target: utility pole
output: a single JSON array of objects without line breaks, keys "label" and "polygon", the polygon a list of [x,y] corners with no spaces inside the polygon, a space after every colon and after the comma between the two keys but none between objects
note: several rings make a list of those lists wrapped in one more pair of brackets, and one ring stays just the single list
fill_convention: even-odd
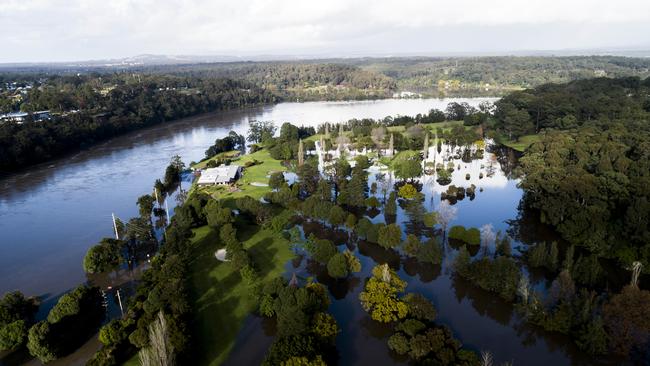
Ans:
[{"label": "utility pole", "polygon": [[119,235],[116,223],[116,219],[114,213],[112,213],[112,218],[113,224],[116,240],[119,240]]},{"label": "utility pole", "polygon": [[120,290],[118,289],[116,290],[118,301],[118,302],[121,312],[122,316],[124,316],[123,307],[120,294]]},{"label": "utility pole", "polygon": [[170,223],[169,209],[168,206],[167,199],[165,199],[166,216],[167,220],[167,225],[171,224]]}]

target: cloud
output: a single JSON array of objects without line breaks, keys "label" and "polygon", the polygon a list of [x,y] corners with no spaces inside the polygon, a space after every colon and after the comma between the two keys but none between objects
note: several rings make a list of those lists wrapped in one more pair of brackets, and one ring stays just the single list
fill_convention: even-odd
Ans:
[{"label": "cloud", "polygon": [[[544,1],[484,0],[427,1],[351,0],[308,1],[302,0],[241,0],[233,1],[181,0],[1,0],[0,5],[0,42],[8,52],[0,53],[0,62],[36,60],[69,60],[95,58],[121,57],[144,53],[187,54],[258,54],[262,53],[337,52],[445,52],[464,47],[465,51],[488,50],[527,49],[608,46],[627,46],[644,42],[644,35],[650,34],[650,1],[636,0],[605,1],[599,0],[548,0]],[[559,35],[554,29],[571,32]]]}]

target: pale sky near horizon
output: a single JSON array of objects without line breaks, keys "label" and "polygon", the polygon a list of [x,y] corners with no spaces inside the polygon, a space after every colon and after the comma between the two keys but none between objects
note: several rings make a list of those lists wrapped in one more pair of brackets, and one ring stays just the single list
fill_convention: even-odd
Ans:
[{"label": "pale sky near horizon", "polygon": [[650,49],[650,0],[449,0],[445,1],[387,0],[156,0],[0,0],[0,62],[45,62],[119,58],[145,54],[188,55],[321,55],[350,56],[403,54],[490,53],[575,49],[617,48],[622,49]]}]

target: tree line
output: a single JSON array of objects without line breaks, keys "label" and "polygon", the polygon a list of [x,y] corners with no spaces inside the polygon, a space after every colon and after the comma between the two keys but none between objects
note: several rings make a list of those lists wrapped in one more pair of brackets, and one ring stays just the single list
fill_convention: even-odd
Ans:
[{"label": "tree line", "polygon": [[279,99],[270,93],[243,82],[224,79],[206,79],[153,75],[114,74],[110,75],[66,76],[52,79],[33,89],[22,102],[20,108],[26,111],[48,109],[57,113],[52,120],[25,124],[6,123],[0,126],[0,170],[10,171],[27,165],[39,163],[130,131],[164,122],[211,111],[241,108],[247,106],[274,102]]}]

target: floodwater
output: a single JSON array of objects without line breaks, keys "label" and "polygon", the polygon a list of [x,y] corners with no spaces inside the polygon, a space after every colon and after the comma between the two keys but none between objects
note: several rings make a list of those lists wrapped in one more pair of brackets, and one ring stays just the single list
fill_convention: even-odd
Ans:
[{"label": "floodwater", "polygon": [[[615,361],[591,359],[584,354],[565,336],[547,332],[525,323],[510,304],[454,275],[451,268],[458,246],[452,242],[444,244],[444,259],[441,265],[420,264],[399,250],[385,249],[376,244],[364,242],[345,230],[333,230],[324,223],[307,220],[300,225],[304,236],[314,233],[317,237],[330,239],[342,250],[346,248],[354,252],[362,264],[362,271],[344,280],[333,280],[327,274],[326,267],[310,260],[304,250],[299,250],[299,258],[286,263],[286,277],[290,278],[294,272],[301,279],[313,277],[328,287],[332,300],[329,310],[335,317],[341,330],[337,338],[340,365],[396,365],[407,364],[408,360],[393,353],[387,348],[387,340],[392,334],[392,327],[373,321],[360,305],[359,295],[374,265],[388,263],[408,285],[406,291],[421,293],[434,303],[437,311],[437,323],[449,327],[464,346],[476,351],[490,351],[494,357],[494,364],[537,365],[619,364]],[[512,247],[515,254],[523,244],[512,224],[519,216],[518,206],[523,193],[517,186],[518,182],[513,170],[517,163],[517,154],[511,150],[490,145],[483,157],[476,156],[470,161],[455,158],[453,151],[443,144],[441,153],[437,153],[435,146],[430,148],[430,162],[453,161],[456,167],[450,184],[459,187],[477,186],[475,196],[456,201],[452,206],[458,209],[456,217],[450,224],[478,228],[487,224],[492,225],[494,232],[509,233],[513,238]],[[422,237],[433,235],[430,230],[417,223],[423,213],[436,210],[441,202],[441,195],[450,185],[439,185],[431,176],[425,175],[417,180],[422,186],[423,202],[410,205],[399,203],[395,222],[401,226],[404,240],[408,232]],[[234,364],[243,359],[251,360],[253,364],[259,364],[265,356],[260,350],[266,348],[270,342],[268,330],[261,326],[259,317],[250,316],[227,363]],[[526,233],[527,241],[558,239],[551,230],[540,226],[534,232]],[[374,166],[369,169],[369,188],[378,173],[385,173],[387,181],[391,176],[390,171]],[[382,212],[377,211],[361,213],[375,222],[387,222]],[[530,276],[534,288],[546,288],[548,284],[543,276]],[[469,246],[469,253],[475,257],[483,255],[477,246]],[[261,339],[266,341],[252,347],[248,339]],[[374,195],[382,201],[383,195],[380,187]],[[495,252],[494,243],[490,243],[488,256]]]},{"label": "floodwater", "polygon": [[[444,109],[449,102],[467,102],[475,106],[484,100],[494,101],[494,98],[414,99],[344,102],[285,103],[242,110],[209,114],[162,124],[115,138],[79,152],[41,165],[30,167],[19,173],[0,175],[0,295],[17,289],[29,296],[38,296],[43,304],[36,318],[42,319],[61,295],[82,283],[89,281],[104,288],[122,286],[137,276],[137,272],[141,267],[121,270],[110,275],[87,277],[82,269],[82,261],[87,249],[104,237],[113,237],[112,212],[124,221],[138,215],[137,197],[152,192],[154,180],[161,177],[172,156],[178,154],[187,163],[203,158],[204,152],[216,139],[224,136],[231,130],[246,134],[250,120],[269,120],[279,125],[286,121],[297,125],[316,126],[325,122],[342,122],[352,118],[382,118],[387,116],[425,114],[432,108]],[[110,310],[115,311],[115,292],[108,298]],[[175,203],[173,197],[168,202],[172,214]],[[4,354],[0,354],[0,364],[7,360]],[[184,181],[185,189],[190,183]]]}]

